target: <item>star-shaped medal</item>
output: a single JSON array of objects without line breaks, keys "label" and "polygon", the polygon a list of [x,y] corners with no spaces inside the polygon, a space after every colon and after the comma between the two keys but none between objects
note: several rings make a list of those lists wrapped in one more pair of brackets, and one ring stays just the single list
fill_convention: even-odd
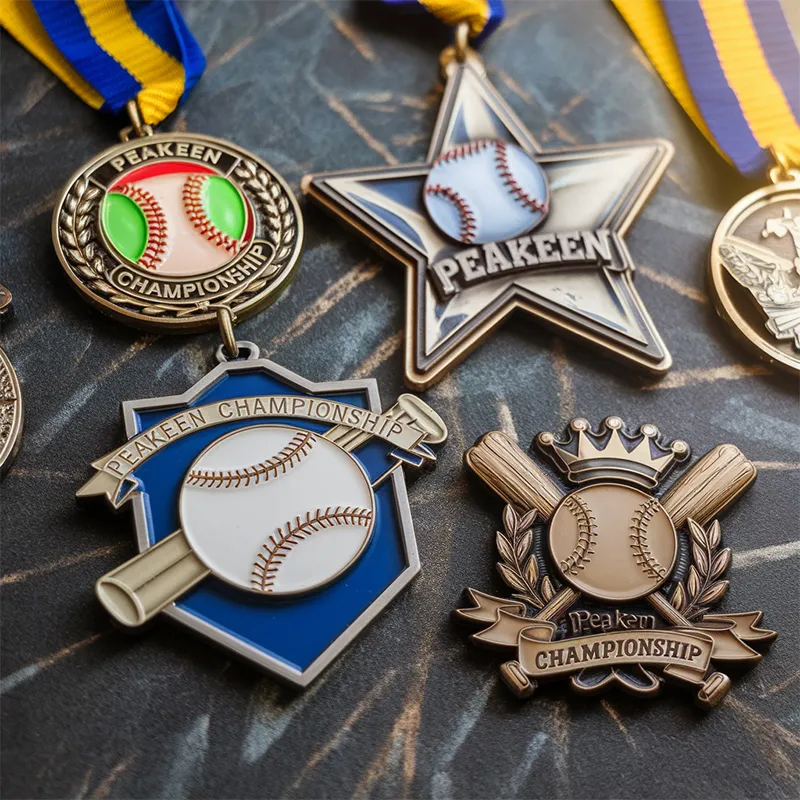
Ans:
[{"label": "star-shaped medal", "polygon": [[407,267],[406,381],[416,389],[428,388],[464,357],[517,307],[552,327],[603,349],[606,353],[657,374],[667,371],[672,359],[633,285],[633,262],[622,237],[667,166],[674,149],[668,141],[657,140],[543,151],[489,81],[479,58],[471,54],[464,63],[452,62],[447,68],[448,80],[426,162],[419,164],[324,173],[305,177],[303,189]]}]

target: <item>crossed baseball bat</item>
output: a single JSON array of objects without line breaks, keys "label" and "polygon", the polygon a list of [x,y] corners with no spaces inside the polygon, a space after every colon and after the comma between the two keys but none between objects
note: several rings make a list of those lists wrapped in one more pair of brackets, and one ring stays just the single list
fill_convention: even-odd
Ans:
[{"label": "crossed baseball bat", "polygon": [[[96,583],[96,594],[101,603],[117,621],[128,627],[141,626],[209,575],[211,570],[194,552],[182,529],[178,529],[131,559],[102,576]],[[394,451],[390,454],[397,460],[372,483],[373,490],[382,483],[405,461],[416,466],[435,460],[435,456],[427,445],[442,443],[447,437],[446,426],[437,413],[415,395],[404,394],[382,415],[393,420],[406,423],[424,435],[413,451]],[[347,452],[351,452],[373,438],[373,434],[341,424],[328,429],[321,437],[338,445]]]},{"label": "crossed baseball bat", "polygon": [[[756,478],[756,468],[733,444],[723,444],[712,449],[688,470],[661,498],[660,503],[678,530],[690,519],[701,525],[706,524],[737,498]],[[535,508],[541,520],[549,521],[565,493],[513,440],[501,431],[493,431],[484,435],[465,455],[466,463],[484,482],[506,502],[523,512]],[[580,599],[580,592],[566,585],[530,619],[538,621],[556,622]],[[501,666],[501,676],[512,691],[520,697],[530,696],[537,689],[537,683],[525,674],[518,661],[509,661]],[[697,698],[700,703],[715,705],[727,693],[731,683],[729,677],[720,672],[714,672],[699,683]],[[684,628],[698,628],[675,609],[658,589],[647,596],[647,601],[671,625]]]}]

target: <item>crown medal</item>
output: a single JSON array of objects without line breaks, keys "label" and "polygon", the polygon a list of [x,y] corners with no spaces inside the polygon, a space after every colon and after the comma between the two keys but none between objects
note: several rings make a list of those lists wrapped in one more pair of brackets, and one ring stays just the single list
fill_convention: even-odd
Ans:
[{"label": "crown medal", "polygon": [[647,423],[634,432],[627,429],[619,417],[607,417],[596,430],[584,419],[572,419],[562,439],[545,431],[534,439],[538,450],[574,488],[567,492],[500,430],[487,433],[466,454],[466,464],[508,504],[503,514],[503,530],[497,533],[498,573],[513,592],[508,600],[468,588],[469,605],[454,612],[457,619],[475,629],[471,641],[509,653],[500,673],[506,685],[521,698],[532,695],[540,681],[569,678],[572,690],[589,696],[617,686],[636,696],[657,695],[666,679],[689,687],[701,708],[715,707],[730,689],[731,681],[724,671],[726,663],[752,665],[763,657],[758,649],[774,640],[776,633],[759,627],[762,612],[709,613],[727,592],[731,551],[723,546],[718,514],[741,495],[756,478],[756,467],[732,444],[719,445],[706,454],[665,491],[661,489],[670,472],[691,456],[688,444],[680,440],[666,441],[655,426]]},{"label": "crown medal", "polygon": [[488,79],[481,57],[468,46],[470,23],[462,20],[456,27],[455,45],[444,50],[441,57],[446,87],[426,159],[416,164],[340,171],[305,176],[303,191],[407,267],[406,383],[421,390],[438,381],[516,309],[522,309],[550,327],[588,343],[623,362],[655,374],[667,372],[672,360],[633,284],[633,260],[622,237],[665,170],[674,150],[668,141],[655,140],[544,151]]}]

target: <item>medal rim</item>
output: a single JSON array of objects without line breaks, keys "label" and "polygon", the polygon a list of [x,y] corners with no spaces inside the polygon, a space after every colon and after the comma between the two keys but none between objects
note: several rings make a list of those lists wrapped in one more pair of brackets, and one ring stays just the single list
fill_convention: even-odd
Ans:
[{"label": "medal rim", "polygon": [[764,361],[794,375],[800,375],[800,355],[794,356],[788,355],[764,335],[757,331],[739,310],[733,299],[726,283],[734,278],[729,276],[720,256],[720,247],[725,237],[729,234],[732,223],[751,206],[766,198],[788,191],[800,191],[800,181],[784,181],[751,191],[729,208],[717,226],[711,245],[708,272],[711,291],[717,313],[734,329],[736,337]]},{"label": "medal rim", "polygon": [[[51,226],[52,242],[60,265],[74,287],[85,301],[103,313],[127,325],[138,329],[166,333],[193,333],[214,330],[218,325],[218,317],[214,311],[195,315],[191,318],[156,318],[126,309],[106,299],[92,290],[81,280],[65,257],[59,234],[59,218],[68,194],[78,180],[101,163],[136,147],[140,140],[130,140],[109,147],[87,161],[68,178],[59,194],[54,207]],[[181,140],[214,145],[237,152],[239,158],[249,158],[268,172],[284,191],[294,216],[297,231],[296,244],[283,271],[269,285],[240,305],[232,305],[238,323],[247,319],[275,302],[290,284],[298,267],[304,241],[304,221],[297,198],[285,179],[274,167],[259,156],[231,141],[203,134],[174,132],[154,133],[142,138],[141,143]],[[187,275],[175,281],[200,279],[203,275]],[[224,298],[219,298],[211,305],[222,305]],[[161,299],[153,298],[153,306],[159,305]],[[236,292],[241,287],[234,287],[231,292]],[[166,161],[171,159],[165,158],[158,161]]]},{"label": "medal rim", "polygon": [[24,405],[20,382],[11,362],[4,350],[0,347],[0,367],[6,368],[15,396],[13,403],[15,410],[14,418],[8,438],[0,448],[0,476],[4,475],[10,467],[18,452],[21,445],[24,420]]}]

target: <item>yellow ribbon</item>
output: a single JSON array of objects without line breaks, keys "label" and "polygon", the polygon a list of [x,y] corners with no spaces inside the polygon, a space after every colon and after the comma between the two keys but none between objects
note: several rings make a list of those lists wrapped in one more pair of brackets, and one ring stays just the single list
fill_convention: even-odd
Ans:
[{"label": "yellow ribbon", "polygon": [[[750,17],[745,0],[697,0],[704,16],[726,79],[738,99],[744,116],[755,140],[765,149],[772,147],[795,164],[800,164],[800,129],[780,85],[771,71]],[[659,0],[612,0],[630,27],[647,55],[672,93],[698,128],[720,153],[725,156],[705,122],[693,95]],[[790,11],[786,16],[790,24],[800,23],[800,4],[795,0],[781,0]],[[795,38],[800,38],[800,32],[796,27],[793,31]]]},{"label": "yellow ribbon", "polygon": [[4,28],[24,47],[34,55],[66,85],[85,102],[93,108],[100,109],[104,103],[103,97],[77,73],[54,45],[43,27],[35,10],[28,0],[1,0],[0,5],[0,25]]},{"label": "yellow ribbon", "polygon": [[[136,79],[143,87],[137,97],[144,122],[155,125],[160,122],[174,110],[183,95],[185,87],[185,75],[183,65],[159,46],[137,26],[124,0],[74,0],[96,43]],[[22,45],[44,64],[75,93],[91,107],[98,109],[104,105],[104,99],[71,65],[54,44],[43,27],[35,10],[29,0],[1,0],[0,5],[0,24]]]},{"label": "yellow ribbon", "polygon": [[467,22],[469,26],[470,37],[478,36],[483,30],[489,18],[489,7],[488,0],[419,0],[422,5],[445,24],[456,25],[461,22]]}]

